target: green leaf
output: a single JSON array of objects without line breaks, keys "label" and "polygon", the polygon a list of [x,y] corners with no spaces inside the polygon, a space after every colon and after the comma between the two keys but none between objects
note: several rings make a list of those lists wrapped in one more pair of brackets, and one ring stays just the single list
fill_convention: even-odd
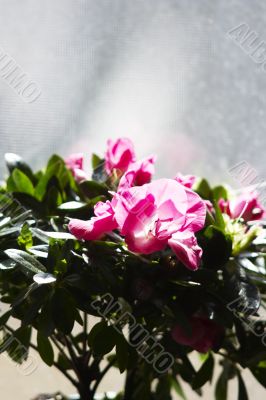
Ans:
[{"label": "green leaf", "polygon": [[213,201],[213,203],[215,211],[215,220],[216,224],[215,225],[223,231],[224,231],[225,227],[225,223],[223,215],[221,210],[216,201]]},{"label": "green leaf", "polygon": [[7,191],[10,192],[16,192],[17,190],[17,188],[13,178],[12,175],[10,175],[7,180],[6,183]]},{"label": "green leaf", "polygon": [[76,317],[77,312],[76,309],[76,305],[74,300],[72,296],[68,291],[63,288],[57,288],[52,298],[52,307],[53,319],[54,323],[58,330],[66,334],[68,334],[72,331]]},{"label": "green leaf", "polygon": [[215,399],[218,400],[226,400],[227,398],[228,380],[228,378],[227,369],[224,369],[220,375],[217,382],[215,389]]},{"label": "green leaf", "polygon": [[12,313],[12,310],[8,310],[7,312],[3,314],[0,318],[0,326],[2,329],[3,325],[5,325],[6,324],[10,317]]},{"label": "green leaf", "polygon": [[0,238],[3,237],[10,236],[17,232],[19,232],[20,228],[21,227],[17,226],[15,227],[3,229],[0,232]]},{"label": "green leaf", "polygon": [[61,204],[58,208],[59,210],[70,211],[76,211],[81,209],[87,206],[87,204],[83,202],[72,201],[65,203]]},{"label": "green leaf", "polygon": [[5,161],[10,173],[12,174],[13,170],[17,169],[23,172],[28,177],[33,181],[34,181],[34,177],[33,173],[31,169],[25,162],[21,157],[13,153],[6,153],[5,156]]},{"label": "green leaf", "polygon": [[53,275],[49,273],[40,272],[42,273],[35,274],[33,278],[34,282],[35,282],[39,285],[51,284],[52,283],[56,282],[56,277]]},{"label": "green leaf", "polygon": [[196,375],[192,383],[192,387],[194,391],[195,390],[201,388],[207,381],[211,381],[212,380],[214,365],[214,360],[212,354],[210,353],[208,357],[199,370]]},{"label": "green leaf", "polygon": [[259,363],[258,366],[251,368],[250,369],[251,372],[257,380],[262,386],[266,388],[266,366],[263,364],[265,363]]},{"label": "green leaf", "polygon": [[214,200],[218,201],[220,199],[228,200],[228,194],[227,189],[223,186],[219,185],[221,186],[217,186],[212,189],[212,195]]},{"label": "green leaf", "polygon": [[248,395],[245,384],[243,380],[240,372],[237,373],[238,381],[238,400],[248,400]]},{"label": "green leaf", "polygon": [[37,257],[44,258],[46,259],[48,257],[48,253],[49,247],[48,245],[39,245],[28,248],[28,250],[29,252]]},{"label": "green leaf", "polygon": [[203,250],[203,254],[202,259],[205,267],[219,269],[225,265],[229,259],[231,255],[232,251],[232,241],[230,237],[224,233],[221,229],[211,225],[206,228],[201,234],[199,238],[199,243]]},{"label": "green leaf", "polygon": [[171,400],[172,398],[170,394],[171,388],[171,380],[170,380],[168,375],[163,375],[165,376],[161,376],[159,380],[158,378],[158,383],[156,387],[156,393],[155,391],[156,396],[156,400]]},{"label": "green leaf", "polygon": [[45,336],[40,332],[38,332],[37,337],[37,341],[38,351],[42,359],[48,366],[52,366],[54,362],[54,353],[53,348],[48,338]]},{"label": "green leaf", "polygon": [[103,161],[100,157],[93,153],[92,156],[92,167],[94,171],[99,165],[103,163]]},{"label": "green leaf", "polygon": [[194,190],[204,199],[210,199],[211,197],[211,188],[209,184],[206,179],[202,179],[197,183],[195,184],[195,188]]},{"label": "green leaf", "polygon": [[105,321],[102,321],[94,325],[90,332],[88,336],[88,343],[91,347],[93,344],[93,342],[96,336],[101,330],[105,329],[107,325],[106,325]]},{"label": "green leaf", "polygon": [[61,187],[64,187],[65,181],[66,180],[68,176],[67,169],[66,169],[64,161],[59,157],[55,155],[50,158],[46,170],[42,177],[40,179],[35,189],[35,197],[39,200],[43,200],[43,199],[47,192],[47,187],[49,183],[49,181],[53,178],[57,178],[57,182],[59,183]]},{"label": "green leaf", "polygon": [[186,400],[186,397],[184,392],[179,382],[176,377],[171,377],[171,383],[174,390],[178,395],[179,396],[184,400]]},{"label": "green leaf", "polygon": [[26,250],[33,245],[32,234],[29,227],[28,223],[24,223],[21,229],[20,235],[19,236],[17,240],[20,247],[24,250]]},{"label": "green leaf", "polygon": [[108,189],[106,185],[99,183],[95,181],[84,181],[80,183],[80,187],[85,196],[90,199],[103,195],[108,195]]},{"label": "green leaf", "polygon": [[97,182],[102,183],[106,181],[108,177],[105,170],[105,160],[100,158],[94,154],[92,157],[92,164],[93,170],[92,179]]},{"label": "green leaf", "polygon": [[16,188],[15,192],[27,193],[25,194],[33,195],[34,193],[34,187],[30,179],[21,171],[17,169],[15,169],[12,173],[12,178]]},{"label": "green leaf", "polygon": [[11,220],[11,219],[10,217],[7,217],[3,218],[0,222],[0,229],[2,229],[6,226],[10,224]]},{"label": "green leaf", "polygon": [[107,326],[106,324],[96,333],[92,343],[92,348],[94,353],[98,355],[104,355],[110,353],[110,351],[112,351],[116,344],[118,340],[118,337],[119,333],[111,326]]},{"label": "green leaf", "polygon": [[121,374],[122,373],[123,373],[127,367],[128,361],[129,352],[128,351],[128,345],[127,341],[124,337],[123,334],[118,334],[117,339],[116,347],[116,351],[117,363]]},{"label": "green leaf", "polygon": [[6,259],[8,260],[1,261],[0,264],[0,269],[3,270],[7,270],[14,269],[17,265],[18,264],[14,261],[10,259]]},{"label": "green leaf", "polygon": [[27,194],[28,193],[14,192],[13,195],[15,199],[15,204],[16,208],[18,206],[17,202],[21,203],[19,205],[21,208],[21,212],[18,216],[18,213],[16,209],[15,211],[15,217],[22,219],[24,214],[25,208],[29,208],[35,211],[40,215],[43,211],[43,204],[38,201],[31,195]]},{"label": "green leaf", "polygon": [[[48,215],[53,214],[58,207],[62,202],[62,196],[59,190],[56,186],[57,186],[55,182],[56,182],[57,182],[56,177],[54,182],[49,182],[52,185],[49,188],[47,187],[45,195],[42,201]],[[54,183],[54,186],[52,186],[53,183]]]},{"label": "green leaf", "polygon": [[13,249],[9,249],[4,251],[5,254],[10,258],[27,270],[32,272],[34,273],[45,272],[46,270],[44,266],[35,258],[31,255],[21,250]]},{"label": "green leaf", "polygon": [[63,240],[67,240],[71,239],[72,240],[76,240],[76,238],[74,236],[67,232],[49,232],[43,231],[37,228],[31,228],[31,231],[33,234],[35,236],[40,240],[45,243],[49,244],[51,238],[54,239]]},{"label": "green leaf", "polygon": [[55,328],[55,325],[53,319],[52,307],[52,303],[51,301],[47,301],[43,306],[39,315],[37,322],[37,326],[38,330],[42,332],[42,334],[46,336],[50,336],[53,332]]}]

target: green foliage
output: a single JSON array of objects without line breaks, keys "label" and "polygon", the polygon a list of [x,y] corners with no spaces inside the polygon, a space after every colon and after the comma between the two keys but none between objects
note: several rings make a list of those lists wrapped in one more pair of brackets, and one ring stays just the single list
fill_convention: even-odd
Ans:
[{"label": "green foliage", "polygon": [[54,353],[53,348],[48,338],[45,336],[40,332],[38,332],[37,339],[37,341],[38,351],[42,359],[48,366],[52,366],[54,362]]},{"label": "green foliage", "polygon": [[195,377],[192,384],[192,388],[195,390],[200,388],[207,382],[212,380],[214,365],[214,360],[212,354],[209,354],[207,358],[202,365]]},{"label": "green foliage", "polygon": [[[11,308],[0,317],[2,341],[15,337],[22,346],[17,349],[13,343],[7,349],[9,355],[16,362],[22,362],[29,347],[35,347],[43,361],[49,366],[54,366],[67,375],[71,371],[72,382],[80,391],[84,381],[92,394],[94,385],[101,381],[104,369],[113,366],[128,375],[125,390],[131,390],[131,400],[170,400],[174,391],[181,399],[186,399],[182,386],[183,380],[199,394],[206,383],[212,381],[215,365],[215,352],[223,353],[227,361],[223,361],[221,373],[216,383],[215,400],[226,400],[228,379],[238,379],[238,398],[244,400],[248,398],[246,386],[241,376],[241,368],[249,368],[256,379],[266,388],[266,352],[262,341],[266,323],[260,315],[260,304],[265,305],[266,283],[265,244],[247,243],[244,254],[241,247],[238,254],[233,253],[233,234],[228,227],[227,221],[217,205],[220,199],[228,199],[228,190],[222,186],[211,187],[205,179],[197,183],[196,190],[203,198],[212,202],[214,209],[209,213],[205,228],[197,234],[198,241],[203,250],[202,264],[198,271],[190,271],[178,262],[169,248],[156,254],[139,256],[128,251],[123,239],[115,235],[91,242],[79,241],[66,230],[69,218],[89,219],[93,214],[93,206],[100,200],[109,199],[114,177],[106,177],[103,160],[94,154],[92,159],[93,179],[77,184],[63,159],[56,155],[52,156],[43,170],[35,174],[19,156],[9,154],[6,158],[10,174],[0,191],[0,299]],[[200,368],[196,371],[189,356],[194,346],[177,344],[172,338],[171,331],[174,325],[179,325],[187,337],[193,334],[191,315],[203,315],[219,324],[223,332],[219,341],[205,357]],[[129,326],[132,321],[145,329],[174,359],[174,363],[166,373],[160,375],[129,342]],[[261,336],[253,334],[246,328],[252,321],[254,330],[260,326]],[[120,316],[124,316],[124,329],[119,332],[116,325]],[[12,333],[10,321],[15,318],[19,323],[19,328]],[[32,332],[37,333],[37,347],[32,337]],[[227,306],[237,299],[235,307]],[[94,317],[100,318],[100,322],[95,323]],[[122,399],[123,394],[118,394],[117,400]],[[111,363],[106,368],[103,361]],[[98,301],[99,307],[92,307]]]}]

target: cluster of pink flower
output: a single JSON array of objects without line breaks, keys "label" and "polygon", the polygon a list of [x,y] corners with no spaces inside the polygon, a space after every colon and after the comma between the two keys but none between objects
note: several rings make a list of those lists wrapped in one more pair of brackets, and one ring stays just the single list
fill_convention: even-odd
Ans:
[{"label": "cluster of pink flower", "polygon": [[[115,141],[109,140],[105,158],[105,171],[110,175],[115,171],[121,177],[118,188],[111,201],[97,203],[95,207],[95,217],[88,221],[74,219],[69,222],[69,231],[79,239],[94,240],[101,238],[104,234],[117,229],[124,238],[129,250],[136,253],[149,254],[165,249],[169,245],[182,263],[192,270],[198,269],[202,252],[196,241],[195,233],[204,227],[206,212],[205,202],[191,188],[195,177],[183,177],[179,175],[176,179],[161,179],[150,182],[153,174],[155,157],[152,156],[142,161],[136,161],[133,145],[129,139],[119,139]],[[73,162],[73,156],[68,164],[72,170],[75,176],[81,176],[80,169],[80,156],[77,163]]]},{"label": "cluster of pink flower", "polygon": [[[178,258],[184,265],[193,270],[199,267],[202,251],[196,240],[195,233],[203,228],[205,223],[206,209],[211,210],[212,206],[210,202],[202,200],[192,189],[196,179],[196,176],[179,174],[173,179],[161,179],[150,182],[154,171],[155,156],[152,156],[137,162],[133,144],[129,139],[122,138],[114,141],[108,139],[105,157],[105,170],[108,176],[114,174],[121,179],[111,201],[97,203],[95,207],[95,217],[88,221],[73,219],[69,225],[69,229],[78,239],[97,240],[107,233],[117,229],[124,238],[129,250],[136,253],[149,254],[162,250],[170,246]],[[220,199],[219,205],[223,213],[228,214],[232,219],[241,218],[247,221],[263,218],[264,210],[255,193],[246,193],[230,201]],[[86,174],[83,169],[83,157],[80,153],[72,156],[66,162],[78,182],[86,179]]]},{"label": "cluster of pink flower", "polygon": [[[112,199],[105,202],[98,202],[94,209],[95,216],[88,221],[72,219],[69,224],[69,231],[79,239],[90,240],[97,240],[114,230],[118,230],[123,237],[130,251],[141,254],[149,254],[163,250],[168,246],[172,249],[178,259],[189,269],[196,270],[200,265],[202,250],[198,245],[195,233],[202,229],[205,224],[206,212],[215,213],[212,203],[201,198],[192,188],[196,180],[196,176],[179,174],[173,179],[160,179],[150,182],[154,171],[155,156],[151,156],[141,161],[136,161],[134,146],[129,139],[122,138],[115,141],[108,140],[104,168],[108,176],[116,176],[119,180],[116,192],[111,192]],[[172,329],[172,338],[180,344],[187,345],[201,352],[205,352],[216,345],[223,333],[223,329],[215,322],[203,316],[194,315],[190,319],[192,331],[190,336],[178,324]],[[218,204],[223,213],[228,215],[232,219],[241,218],[245,221],[260,219],[264,216],[265,211],[256,194],[248,192],[231,200],[220,199]],[[79,154],[70,157],[66,162],[78,182],[87,178],[83,168],[83,156]]]}]

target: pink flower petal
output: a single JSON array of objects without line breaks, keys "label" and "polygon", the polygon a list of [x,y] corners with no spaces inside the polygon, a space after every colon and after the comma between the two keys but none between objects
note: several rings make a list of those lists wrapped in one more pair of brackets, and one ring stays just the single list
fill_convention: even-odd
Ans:
[{"label": "pink flower petal", "polygon": [[200,262],[202,254],[202,249],[198,245],[195,235],[188,232],[186,233],[182,232],[178,232],[174,234],[168,241],[169,246],[170,246],[176,255],[177,258],[188,268],[192,270],[198,269]]},{"label": "pink flower petal", "polygon": [[117,228],[117,223],[114,217],[114,213],[110,202],[105,203],[101,202],[96,204],[95,211],[96,217],[92,217],[89,221],[85,221],[77,219],[71,219],[68,226],[69,231],[80,240],[80,239],[89,240],[96,240],[102,237],[106,233],[111,231]]},{"label": "pink flower petal", "polygon": [[128,169],[122,177],[119,184],[118,192],[125,190],[134,186],[141,186],[145,184],[145,183],[149,183],[154,173],[154,167],[155,157],[151,156],[146,159],[131,164]]},{"label": "pink flower petal", "polygon": [[134,148],[133,144],[131,140],[127,138],[121,138],[114,141],[109,139],[107,142],[107,150],[105,156],[105,166],[106,172],[110,175],[114,169],[119,170],[121,174],[126,171],[131,163],[135,161],[135,155]]},{"label": "pink flower petal", "polygon": [[191,189],[195,182],[197,178],[193,175],[183,175],[180,173],[179,172],[175,178],[176,181],[186,187],[190,189]]}]

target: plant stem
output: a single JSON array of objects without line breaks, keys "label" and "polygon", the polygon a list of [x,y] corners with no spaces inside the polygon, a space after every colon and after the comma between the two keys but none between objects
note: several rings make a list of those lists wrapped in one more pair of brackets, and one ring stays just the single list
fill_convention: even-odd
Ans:
[{"label": "plant stem", "polygon": [[84,331],[83,346],[83,350],[84,354],[86,352],[87,342],[87,337],[88,321],[88,317],[86,312],[84,312]]},{"label": "plant stem", "polygon": [[93,398],[96,393],[98,387],[104,377],[111,367],[113,366],[116,361],[116,359],[113,359],[102,371],[99,376],[99,377],[96,382],[92,389],[92,392]]},{"label": "plant stem", "polygon": [[62,355],[70,362],[70,361],[65,352],[63,348],[57,340],[55,336],[51,336],[51,340],[57,348]]}]

